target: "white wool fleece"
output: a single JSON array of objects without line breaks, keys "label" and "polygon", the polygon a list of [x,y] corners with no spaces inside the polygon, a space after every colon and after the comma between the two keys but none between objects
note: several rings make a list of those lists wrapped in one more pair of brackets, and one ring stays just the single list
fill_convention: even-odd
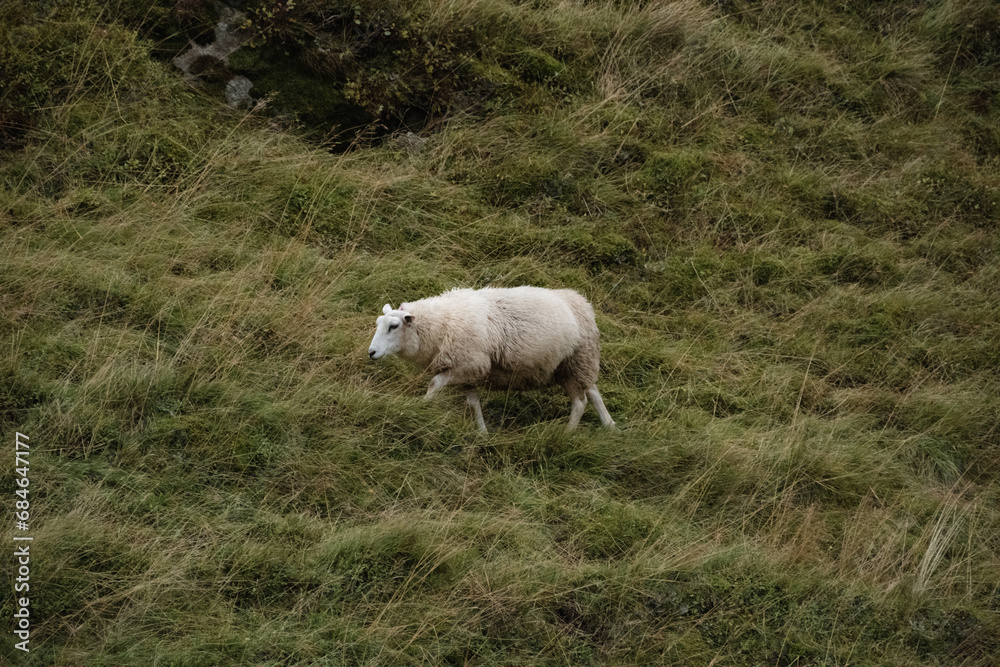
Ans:
[{"label": "white wool fleece", "polygon": [[[574,413],[581,410],[591,389],[597,397],[596,382],[599,365],[599,334],[590,304],[576,291],[521,286],[513,288],[455,289],[440,295],[402,304],[398,310],[385,305],[369,350],[369,355],[373,360],[394,353],[435,374],[428,392],[428,397],[447,384],[459,384],[472,393],[468,400],[476,410],[481,429],[485,430],[474,389],[479,386],[507,389],[528,389],[561,383],[574,400]],[[601,402],[602,421],[613,425]]]}]

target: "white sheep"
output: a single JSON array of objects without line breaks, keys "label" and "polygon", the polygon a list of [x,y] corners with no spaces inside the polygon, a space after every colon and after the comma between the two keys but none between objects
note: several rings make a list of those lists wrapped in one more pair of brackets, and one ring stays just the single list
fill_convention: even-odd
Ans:
[{"label": "white sheep", "polygon": [[473,408],[479,430],[485,432],[486,427],[476,387],[525,390],[560,384],[572,400],[568,429],[573,430],[578,424],[589,398],[594,405],[603,424],[613,428],[614,423],[596,386],[599,367],[599,335],[592,307],[583,296],[570,289],[555,290],[526,286],[511,288],[454,289],[440,295],[402,304],[395,310],[385,303],[369,351],[371,360],[395,353],[434,374],[426,395],[428,399],[449,383],[464,387],[468,405]]}]

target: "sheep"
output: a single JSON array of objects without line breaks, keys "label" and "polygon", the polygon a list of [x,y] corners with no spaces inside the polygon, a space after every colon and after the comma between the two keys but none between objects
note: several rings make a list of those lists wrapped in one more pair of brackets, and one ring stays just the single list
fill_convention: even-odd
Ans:
[{"label": "sheep", "polygon": [[375,360],[394,353],[433,374],[425,398],[429,399],[449,383],[464,387],[467,404],[473,408],[479,431],[487,431],[477,391],[478,387],[522,390],[561,385],[572,400],[568,430],[577,428],[589,397],[604,426],[615,427],[596,385],[599,368],[599,334],[592,307],[582,295],[570,289],[553,290],[529,286],[511,288],[455,289],[439,295],[400,305],[398,310],[385,303],[369,349],[369,358]]}]

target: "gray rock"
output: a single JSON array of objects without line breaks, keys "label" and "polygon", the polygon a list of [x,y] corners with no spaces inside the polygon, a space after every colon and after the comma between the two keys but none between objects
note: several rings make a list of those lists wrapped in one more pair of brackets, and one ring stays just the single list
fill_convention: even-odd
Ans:
[{"label": "gray rock", "polygon": [[[188,49],[177,55],[171,62],[183,72],[185,80],[196,85],[203,74],[211,70],[224,69],[227,64],[228,56],[239,48],[246,39],[239,31],[246,19],[245,14],[226,5],[215,4],[220,17],[215,28],[215,41],[204,46],[191,42]],[[243,77],[235,77],[227,83],[226,90],[227,100],[232,107],[245,103],[250,99],[247,93],[252,84]]]},{"label": "gray rock", "polygon": [[253,99],[250,97],[249,92],[253,85],[252,81],[241,75],[237,75],[227,82],[225,91],[227,103],[230,107],[237,109],[253,106]]},{"label": "gray rock", "polygon": [[420,137],[411,132],[408,132],[404,135],[397,136],[393,142],[399,147],[413,155],[420,154],[429,139]]}]

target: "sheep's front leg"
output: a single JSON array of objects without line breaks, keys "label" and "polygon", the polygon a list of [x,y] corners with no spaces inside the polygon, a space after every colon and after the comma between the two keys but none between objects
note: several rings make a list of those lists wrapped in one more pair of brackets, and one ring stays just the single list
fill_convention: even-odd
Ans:
[{"label": "sheep's front leg", "polygon": [[485,433],[488,431],[487,430],[480,402],[477,393],[475,389],[469,389],[466,393],[467,404],[473,408],[475,415],[478,428],[480,432]]},{"label": "sheep's front leg", "polygon": [[427,392],[425,396],[425,400],[429,399],[452,380],[450,373],[446,371],[438,374],[433,377],[429,385]]}]

